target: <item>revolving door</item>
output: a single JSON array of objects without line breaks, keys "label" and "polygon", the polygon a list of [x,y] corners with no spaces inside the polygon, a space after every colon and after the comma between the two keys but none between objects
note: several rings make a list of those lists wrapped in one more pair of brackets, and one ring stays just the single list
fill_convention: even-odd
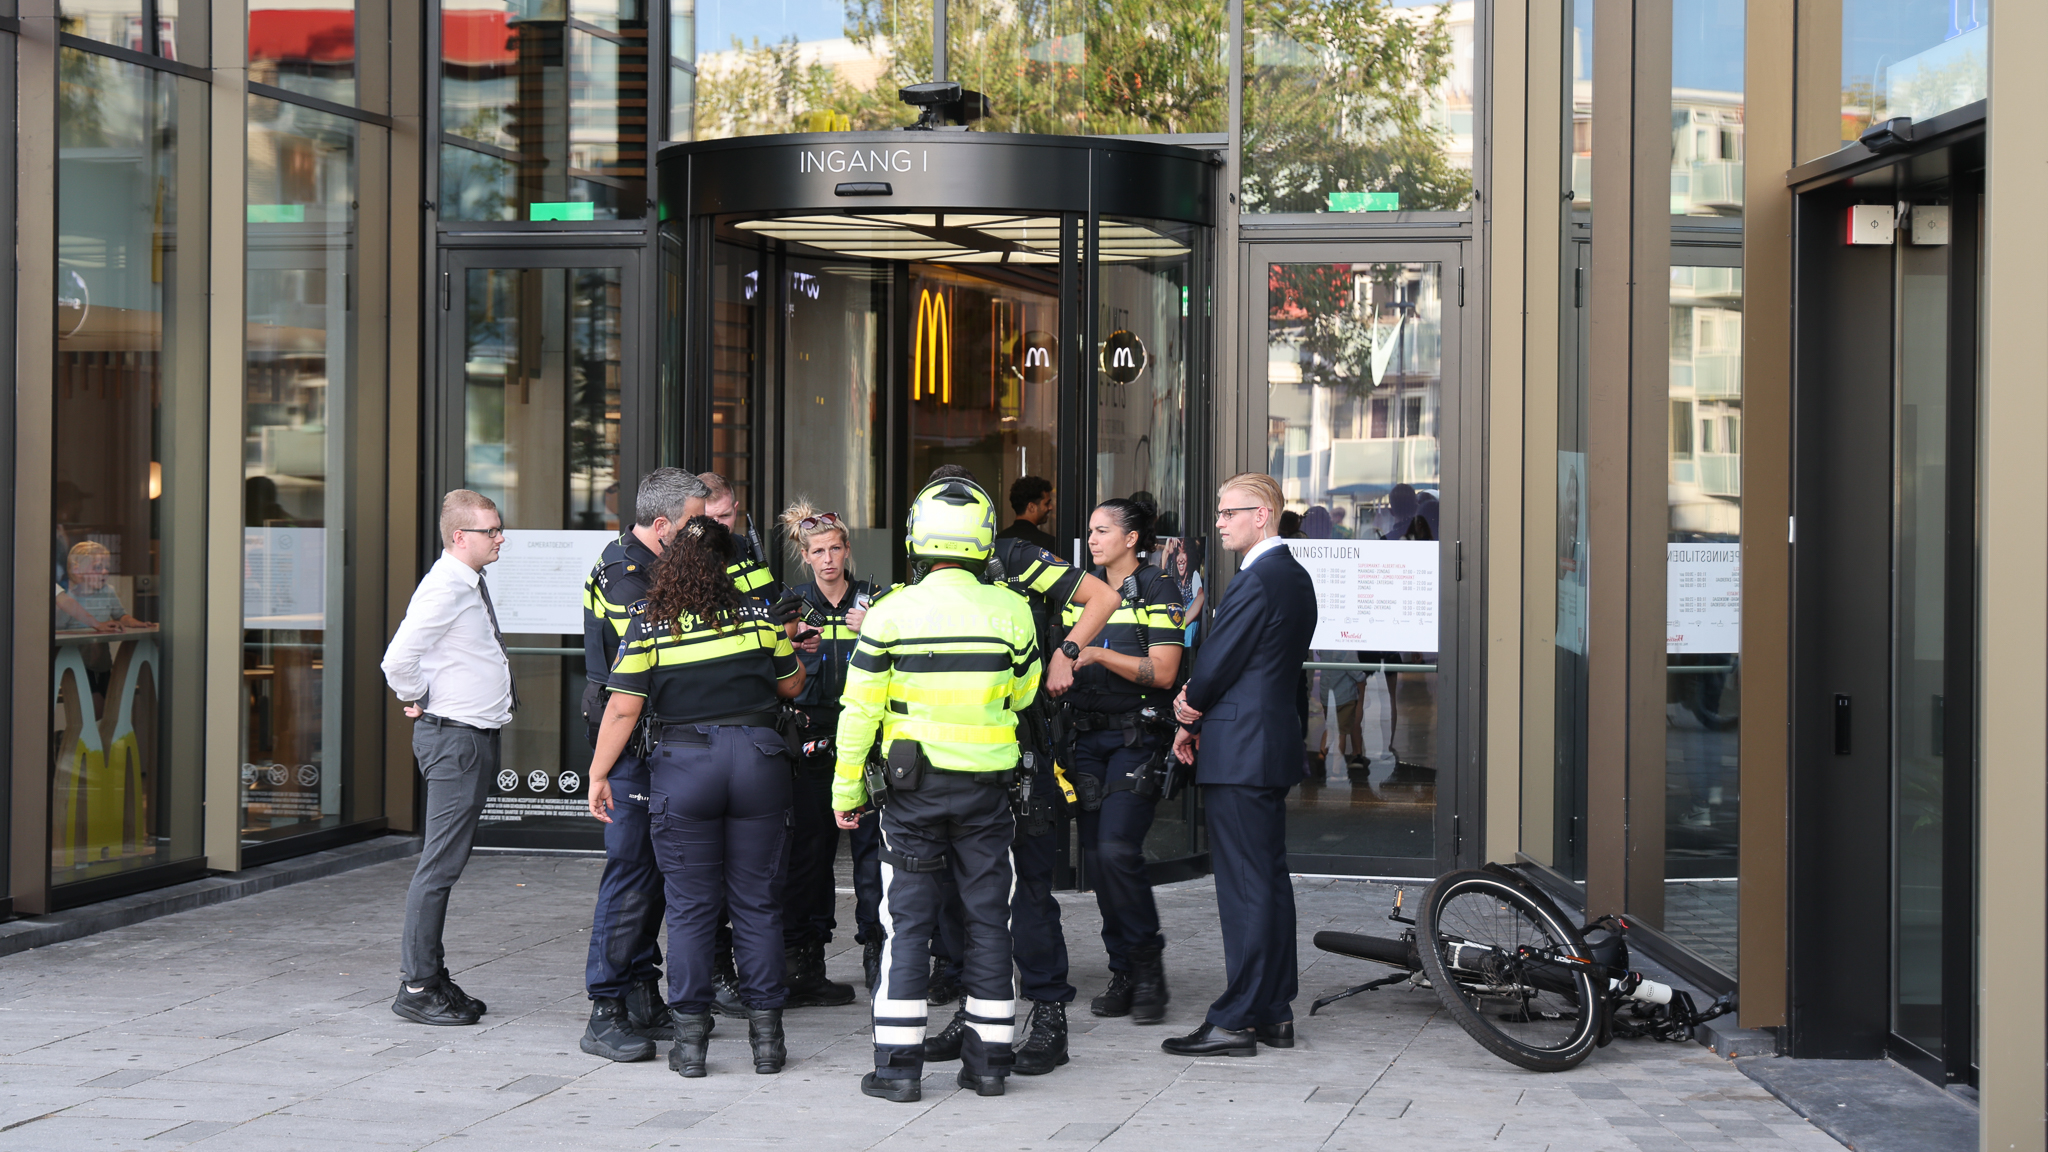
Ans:
[{"label": "revolving door", "polygon": [[[1089,509],[1102,498],[1147,494],[1158,508],[1162,553],[1188,554],[1197,574],[1209,505],[1207,381],[1210,350],[1212,167],[1205,153],[1147,142],[936,131],[899,131],[744,138],[671,146],[660,156],[663,395],[676,398],[664,457],[698,462],[727,476],[785,582],[809,578],[769,530],[779,510],[798,496],[849,521],[857,576],[886,583],[904,577],[903,514],[918,483],[940,464],[968,466],[1001,505],[1015,480],[1038,475],[1056,485],[1055,519],[1044,526],[1075,560]],[[1192,868],[1198,849],[1191,800],[1162,809],[1147,853],[1165,872]]]}]

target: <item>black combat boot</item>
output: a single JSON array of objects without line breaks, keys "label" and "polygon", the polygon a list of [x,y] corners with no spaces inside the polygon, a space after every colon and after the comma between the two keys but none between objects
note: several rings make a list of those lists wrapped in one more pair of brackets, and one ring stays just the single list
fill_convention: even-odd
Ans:
[{"label": "black combat boot", "polygon": [[1132,950],[1131,957],[1133,969],[1130,985],[1129,1011],[1133,1022],[1139,1024],[1156,1024],[1162,1022],[1169,995],[1164,974],[1161,946],[1155,945]]},{"label": "black combat boot", "polygon": [[1068,1062],[1068,1030],[1064,1002],[1031,1001],[1027,1032],[1024,1044],[1016,1050],[1013,1072],[1023,1075],[1043,1075]]},{"label": "black combat boot", "polygon": [[711,1013],[683,1013],[675,1016],[675,1041],[671,1048],[668,1059],[669,1068],[686,1078],[700,1078],[707,1075],[706,1061],[709,1037],[712,1026]]},{"label": "black combat boot", "polygon": [[822,942],[808,941],[785,949],[786,983],[788,994],[786,1007],[840,1006],[853,1002],[854,993],[852,985],[830,981],[826,974]]},{"label": "black combat boot", "polygon": [[746,1017],[747,1011],[739,996],[735,964],[731,951],[722,951],[715,958],[714,991],[713,1011],[720,1015],[741,1019]]},{"label": "black combat boot", "polygon": [[884,941],[878,936],[872,936],[863,944],[863,966],[867,990],[872,994],[878,985],[884,945]]},{"label": "black combat boot", "polygon": [[1006,1075],[993,1075],[977,1076],[963,1067],[956,1075],[956,1085],[963,1089],[974,1089],[979,1096],[994,1097],[1005,1095]]},{"label": "black combat boot", "polygon": [[918,1102],[921,1098],[921,1081],[916,1078],[885,1078],[872,1071],[863,1075],[861,1086],[863,1094],[899,1103]]},{"label": "black combat boot", "polygon": [[651,1059],[655,1053],[655,1041],[630,1029],[626,1005],[621,998],[595,997],[586,1031],[578,1044],[583,1052],[617,1062],[635,1062]]},{"label": "black combat boot", "polygon": [[923,1058],[927,1063],[951,1061],[959,1059],[965,1036],[969,1027],[966,1017],[966,1010],[963,1003],[956,1011],[954,1015],[941,1032],[926,1038],[923,1044]]},{"label": "black combat boot", "polygon": [[1090,1010],[1093,1015],[1100,1017],[1122,1017],[1130,1014],[1132,987],[1130,974],[1120,971],[1112,971],[1108,985],[1104,992],[1091,1001]]},{"label": "black combat boot", "polygon": [[938,957],[933,957],[927,996],[928,1003],[935,1005],[950,1004],[961,1000],[965,995],[965,988],[957,974],[951,971],[950,962]]},{"label": "black combat boot", "polygon": [[757,1074],[775,1074],[782,1071],[786,1060],[786,1049],[782,1019],[782,1008],[750,1009],[748,1013],[749,1041]]},{"label": "black combat boot", "polygon": [[656,980],[644,980],[629,985],[623,998],[627,1016],[627,1026],[633,1032],[650,1040],[665,1041],[674,1039],[673,1017],[670,1008],[663,998]]}]

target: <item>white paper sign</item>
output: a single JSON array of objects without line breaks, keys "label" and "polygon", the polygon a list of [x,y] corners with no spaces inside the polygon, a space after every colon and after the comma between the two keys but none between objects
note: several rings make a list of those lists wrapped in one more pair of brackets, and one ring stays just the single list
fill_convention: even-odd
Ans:
[{"label": "white paper sign", "polygon": [[585,531],[506,529],[499,558],[484,571],[503,634],[581,635],[583,585],[602,550],[617,534],[607,531]]},{"label": "white paper sign", "polygon": [[244,532],[244,629],[323,630],[325,609],[325,529],[316,527],[245,527]]},{"label": "white paper sign", "polygon": [[1431,540],[1286,540],[1289,550],[1308,572],[1316,588],[1318,621],[1310,647],[1322,650],[1434,653],[1438,651],[1439,543]]},{"label": "white paper sign", "polygon": [[1667,653],[1733,654],[1739,652],[1741,546],[1730,543],[1726,544],[1667,544]]}]

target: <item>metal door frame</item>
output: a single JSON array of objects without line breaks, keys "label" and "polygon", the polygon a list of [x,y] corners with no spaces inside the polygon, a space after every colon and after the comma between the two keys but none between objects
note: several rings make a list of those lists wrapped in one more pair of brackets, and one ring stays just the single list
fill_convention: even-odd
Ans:
[{"label": "metal door frame", "polygon": [[1426,862],[1421,858],[1289,854],[1290,870],[1312,873],[1429,879],[1451,868],[1478,863],[1482,842],[1480,739],[1483,705],[1481,601],[1476,574],[1483,570],[1482,460],[1483,390],[1465,365],[1477,363],[1478,324],[1465,324],[1470,240],[1448,237],[1443,239],[1359,240],[1259,240],[1242,244],[1244,338],[1241,370],[1253,386],[1251,434],[1261,441],[1269,416],[1262,365],[1266,352],[1268,266],[1277,263],[1434,263],[1441,267],[1443,388],[1439,411],[1440,475],[1445,486],[1455,485],[1458,501],[1441,500],[1439,639],[1438,792],[1434,820],[1435,856]]}]

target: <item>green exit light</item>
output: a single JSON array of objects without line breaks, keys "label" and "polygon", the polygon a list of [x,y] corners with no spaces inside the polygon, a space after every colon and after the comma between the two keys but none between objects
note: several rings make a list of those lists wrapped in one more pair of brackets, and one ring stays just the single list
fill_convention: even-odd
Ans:
[{"label": "green exit light", "polygon": [[247,209],[247,223],[305,223],[305,206],[300,204],[248,204]]},{"label": "green exit light", "polygon": [[595,219],[593,202],[536,202],[529,205],[529,221],[591,221]]},{"label": "green exit light", "polygon": [[1332,212],[1374,212],[1399,210],[1399,192],[1331,192],[1327,194],[1328,210]]}]

